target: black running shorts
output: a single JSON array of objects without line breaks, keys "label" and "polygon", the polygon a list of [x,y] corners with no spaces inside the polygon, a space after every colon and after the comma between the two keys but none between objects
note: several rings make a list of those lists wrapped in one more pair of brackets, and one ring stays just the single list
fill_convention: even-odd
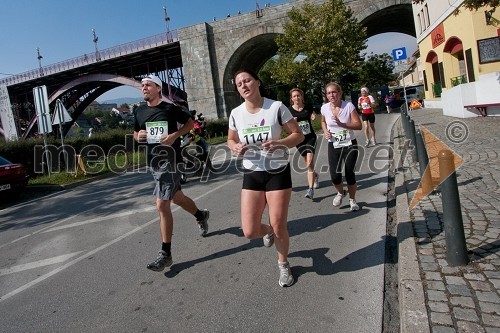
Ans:
[{"label": "black running shorts", "polygon": [[246,170],[244,171],[243,184],[242,189],[246,189],[256,191],[271,191],[287,189],[292,188],[291,171],[290,165],[288,164],[281,168],[269,171],[258,171]]}]

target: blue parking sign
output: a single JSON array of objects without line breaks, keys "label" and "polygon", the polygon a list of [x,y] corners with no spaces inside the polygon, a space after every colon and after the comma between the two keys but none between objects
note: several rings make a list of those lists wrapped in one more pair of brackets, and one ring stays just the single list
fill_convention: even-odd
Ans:
[{"label": "blue parking sign", "polygon": [[392,50],[392,54],[394,61],[396,61],[403,60],[407,58],[406,52],[406,48],[404,47],[400,48],[399,48]]}]

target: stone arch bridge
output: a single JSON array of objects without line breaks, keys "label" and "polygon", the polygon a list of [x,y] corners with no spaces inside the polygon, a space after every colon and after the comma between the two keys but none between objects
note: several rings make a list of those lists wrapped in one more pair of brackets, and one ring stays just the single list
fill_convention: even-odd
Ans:
[{"label": "stone arch bridge", "polygon": [[[248,68],[257,72],[277,51],[277,46],[274,39],[277,35],[283,33],[283,25],[288,18],[286,13],[294,7],[298,7],[307,2],[315,4],[325,3],[325,0],[295,0],[278,6],[268,7],[256,12],[228,18],[220,21],[198,24],[178,30],[185,73],[186,90],[190,108],[200,110],[211,117],[227,117],[231,109],[241,103],[239,96],[232,84],[232,73],[241,68]],[[357,18],[367,29],[368,37],[387,32],[401,32],[416,37],[411,4],[412,0],[345,0],[346,5],[350,7]]]}]

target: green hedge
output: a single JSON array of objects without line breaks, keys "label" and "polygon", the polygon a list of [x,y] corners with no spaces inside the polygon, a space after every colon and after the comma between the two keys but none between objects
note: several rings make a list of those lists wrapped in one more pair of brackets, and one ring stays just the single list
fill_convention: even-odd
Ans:
[{"label": "green hedge", "polygon": [[[120,151],[133,152],[135,145],[131,129],[114,129],[104,132],[96,132],[90,139],[86,137],[64,138],[64,146],[69,158],[69,169],[74,169],[76,160],[75,154],[82,154],[86,155],[92,152],[91,157],[98,158],[103,156],[112,155]],[[47,171],[45,164],[47,159],[44,157],[45,147],[43,137],[39,137],[22,140],[5,142],[0,143],[0,155],[15,163],[23,163],[31,177]],[[49,151],[54,157],[50,159],[52,166],[52,171],[57,171],[62,169],[66,169],[62,152],[61,140],[53,135],[49,135],[46,139],[47,146]]]},{"label": "green hedge", "polygon": [[206,128],[207,133],[209,138],[220,137],[227,136],[228,128],[228,120],[226,119],[218,119],[216,120],[211,120],[207,121]]}]

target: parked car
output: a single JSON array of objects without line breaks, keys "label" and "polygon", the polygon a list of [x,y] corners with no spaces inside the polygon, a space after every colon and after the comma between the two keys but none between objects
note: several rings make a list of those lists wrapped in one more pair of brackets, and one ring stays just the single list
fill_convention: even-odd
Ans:
[{"label": "parked car", "polygon": [[6,159],[0,156],[0,194],[4,194],[11,193],[17,194],[21,193],[26,186],[28,182],[28,176],[25,167],[21,164],[13,163]]}]

